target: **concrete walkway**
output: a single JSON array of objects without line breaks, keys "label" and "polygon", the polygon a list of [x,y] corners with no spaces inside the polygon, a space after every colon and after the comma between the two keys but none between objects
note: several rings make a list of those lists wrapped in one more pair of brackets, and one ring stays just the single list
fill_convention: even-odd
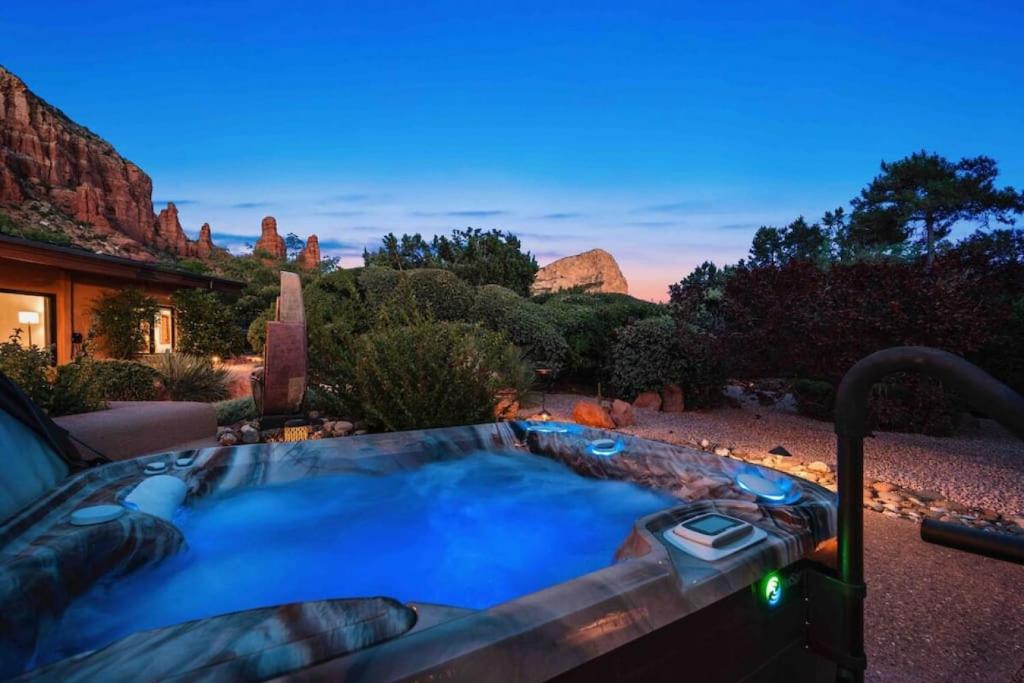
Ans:
[{"label": "concrete walkway", "polygon": [[[86,444],[111,460],[123,460],[149,453],[213,446],[217,445],[216,436],[217,428],[214,404],[193,402],[147,401],[143,402],[110,402],[108,410],[58,417],[55,422]],[[85,457],[93,457],[93,453],[81,444],[74,442]]]}]

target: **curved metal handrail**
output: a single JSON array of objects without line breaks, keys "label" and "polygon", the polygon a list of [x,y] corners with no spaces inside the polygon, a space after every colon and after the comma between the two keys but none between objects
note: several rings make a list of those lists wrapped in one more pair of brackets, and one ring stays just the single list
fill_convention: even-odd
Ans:
[{"label": "curved metal handrail", "polygon": [[1024,398],[979,368],[952,353],[930,348],[913,346],[891,348],[871,354],[854,365],[844,376],[837,391],[835,406],[835,430],[837,435],[838,547],[839,578],[845,589],[845,631],[847,661],[862,663],[858,667],[840,666],[840,679],[862,681],[864,657],[863,611],[864,589],[863,561],[863,440],[868,434],[868,403],[872,386],[886,376],[899,371],[918,372],[938,378],[947,386],[963,394],[971,405],[995,419],[1017,436],[1024,439]]}]

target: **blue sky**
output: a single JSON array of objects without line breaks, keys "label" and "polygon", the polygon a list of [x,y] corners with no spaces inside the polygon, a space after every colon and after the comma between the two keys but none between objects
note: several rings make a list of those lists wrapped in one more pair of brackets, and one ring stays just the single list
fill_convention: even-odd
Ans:
[{"label": "blue sky", "polygon": [[952,157],[985,153],[999,160],[1004,183],[1024,186],[1024,50],[1019,46],[1024,10],[1020,2],[800,3],[369,3],[31,3],[16,0],[0,4],[0,60],[43,97],[107,139],[153,177],[155,200],[176,200],[188,231],[210,221],[216,241],[240,246],[257,235],[261,216],[275,215],[282,232],[318,233],[326,250],[355,265],[360,251],[387,231],[435,233],[469,225],[515,231],[542,263],[591,247],[604,247],[618,258],[635,294],[655,298],[704,258],[728,263],[744,255],[759,224],[787,222],[800,213],[813,217],[852,198],[877,171],[878,163],[924,148]]}]

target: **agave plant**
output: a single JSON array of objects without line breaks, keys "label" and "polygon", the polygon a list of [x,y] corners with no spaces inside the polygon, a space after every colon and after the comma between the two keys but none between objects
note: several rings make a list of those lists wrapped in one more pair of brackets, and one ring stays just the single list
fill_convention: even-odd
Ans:
[{"label": "agave plant", "polygon": [[170,352],[158,355],[151,363],[160,375],[161,382],[169,399],[177,401],[190,401],[211,402],[223,400],[229,395],[228,370],[214,367],[212,362],[204,357]]}]

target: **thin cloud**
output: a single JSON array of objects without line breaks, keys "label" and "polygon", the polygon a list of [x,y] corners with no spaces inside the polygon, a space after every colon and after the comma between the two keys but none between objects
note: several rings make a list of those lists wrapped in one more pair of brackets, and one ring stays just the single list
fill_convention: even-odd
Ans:
[{"label": "thin cloud", "polygon": [[687,213],[707,210],[711,207],[710,203],[702,200],[686,200],[677,202],[651,205],[634,209],[631,213]]},{"label": "thin cloud", "polygon": [[583,217],[584,213],[574,212],[556,212],[554,213],[550,213],[540,216],[541,219],[554,220],[563,220]]},{"label": "thin cloud", "polygon": [[154,199],[152,203],[156,206],[172,203],[178,206],[192,205],[199,204],[199,200],[187,199]]},{"label": "thin cloud", "polygon": [[336,238],[328,238],[324,239],[319,239],[318,242],[321,249],[328,250],[336,250],[347,251],[358,250],[361,254],[362,245],[344,241]]},{"label": "thin cloud", "polygon": [[755,228],[760,226],[756,223],[734,223],[732,224],[727,224],[719,226],[719,229],[726,230],[746,230]]},{"label": "thin cloud", "polygon": [[503,210],[459,210],[457,211],[438,212],[416,211],[410,212],[410,215],[416,217],[449,217],[472,218],[486,218],[507,215],[511,212]]},{"label": "thin cloud", "polygon": [[239,209],[247,209],[260,208],[272,206],[272,202],[260,201],[255,202],[243,202],[232,204],[230,208]]}]

